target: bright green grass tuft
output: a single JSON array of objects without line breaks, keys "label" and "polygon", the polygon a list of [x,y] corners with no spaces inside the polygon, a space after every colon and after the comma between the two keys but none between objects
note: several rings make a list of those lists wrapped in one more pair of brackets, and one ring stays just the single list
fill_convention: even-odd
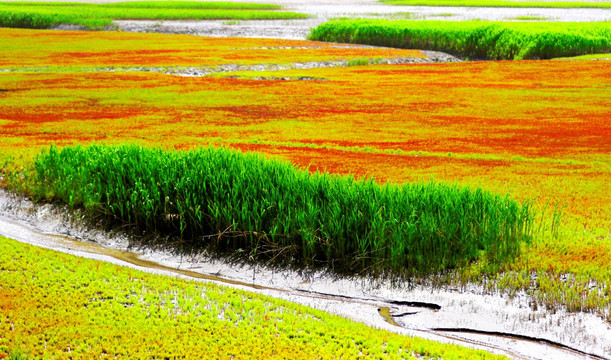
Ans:
[{"label": "bright green grass tuft", "polygon": [[293,12],[275,11],[278,7],[274,5],[216,2],[174,1],[162,1],[158,2],[132,2],[101,4],[71,3],[4,2],[0,2],[0,26],[7,27],[44,29],[63,24],[79,25],[91,29],[101,29],[111,25],[112,20],[211,20],[218,19],[249,20],[305,18],[307,15]]},{"label": "bright green grass tuft", "polygon": [[525,1],[503,0],[380,0],[381,2],[394,5],[417,6],[429,6],[452,7],[499,7],[522,8],[611,8],[611,2],[605,2],[571,1]]},{"label": "bright green grass tuft", "polygon": [[522,241],[527,240],[531,223],[528,202],[522,206],[507,198],[490,194],[481,190],[433,183],[396,185],[380,185],[372,181],[297,170],[289,163],[224,149],[202,149],[188,152],[168,151],[131,146],[111,147],[94,145],[87,147],[67,147],[60,151],[53,147],[39,156],[35,162],[35,175],[30,178],[29,189],[35,196],[68,203],[72,206],[83,206],[93,214],[105,216],[118,223],[133,225],[139,232],[177,234],[196,247],[210,247],[221,252],[237,252],[256,257],[268,258],[273,255],[286,262],[314,266],[322,266],[346,273],[364,272],[377,274],[420,275],[460,266],[483,257],[493,264],[500,264],[518,254]]},{"label": "bright green grass tuft", "polygon": [[399,21],[377,20],[341,20],[324,23],[312,30],[309,38],[313,40],[364,44],[402,48],[442,51],[458,56],[471,59],[548,59],[558,57],[573,56],[596,53],[606,53],[611,51],[611,27],[608,22],[593,23],[519,22],[455,21]]}]

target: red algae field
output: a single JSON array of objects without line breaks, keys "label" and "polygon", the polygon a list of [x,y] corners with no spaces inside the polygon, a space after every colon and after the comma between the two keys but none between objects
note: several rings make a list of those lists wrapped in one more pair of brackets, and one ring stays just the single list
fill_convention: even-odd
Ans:
[{"label": "red algae field", "polygon": [[[82,144],[130,144],[186,150],[209,145],[224,146],[288,160],[300,168],[372,178],[379,182],[437,181],[478,187],[522,201],[532,200],[537,211],[532,243],[500,273],[490,274],[482,263],[460,270],[461,279],[478,282],[484,275],[503,291],[527,290],[544,307],[596,312],[608,321],[611,317],[611,145],[611,61],[518,61],[375,65],[376,59],[402,58],[425,59],[424,52],[314,42],[265,39],[210,38],[176,35],[46,31],[0,29],[0,41],[9,47],[0,53],[0,169],[8,174],[21,170],[43,147]],[[221,66],[231,64],[262,67],[201,77],[178,76],[166,73],[168,68]],[[300,69],[296,64],[345,60],[349,66]],[[275,71],[265,70],[269,64],[286,64],[290,69]]]}]

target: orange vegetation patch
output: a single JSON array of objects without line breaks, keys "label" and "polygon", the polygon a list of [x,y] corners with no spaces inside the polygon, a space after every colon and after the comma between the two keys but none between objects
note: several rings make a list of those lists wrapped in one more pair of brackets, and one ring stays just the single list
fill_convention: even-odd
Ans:
[{"label": "orange vegetation patch", "polygon": [[309,41],[269,39],[225,38],[209,38],[197,36],[161,34],[147,34],[111,32],[54,31],[44,30],[0,29],[0,41],[3,45],[3,50],[0,54],[0,67],[47,66],[59,67],[74,66],[80,67],[93,66],[101,67],[108,66],[208,66],[227,64],[287,63],[380,57],[384,58],[407,57],[426,57],[421,51],[413,50],[364,48],[357,45],[341,45]]},{"label": "orange vegetation patch", "polygon": [[[91,120],[133,119],[145,126],[155,124],[180,121],[179,132],[173,135],[192,135],[191,129],[207,130],[225,139],[257,140],[334,147],[368,147],[379,150],[394,150],[490,156],[563,159],[583,162],[608,161],[611,151],[609,115],[610,111],[608,85],[611,69],[606,62],[502,62],[464,64],[384,66],[359,68],[307,70],[310,76],[325,78],[329,81],[262,81],[243,79],[184,78],[159,74],[113,73],[2,74],[2,130],[34,126],[40,132],[39,123],[73,121],[91,127]],[[108,123],[108,130],[125,127],[129,122]],[[137,135],[121,131],[127,139]],[[298,72],[283,72],[279,75],[302,74]],[[521,76],[524,70],[530,77]]]}]

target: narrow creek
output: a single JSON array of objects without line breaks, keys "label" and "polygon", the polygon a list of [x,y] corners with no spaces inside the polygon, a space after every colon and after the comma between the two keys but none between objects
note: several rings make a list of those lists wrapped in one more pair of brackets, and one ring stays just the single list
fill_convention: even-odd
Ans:
[{"label": "narrow creek", "polygon": [[85,228],[72,224],[65,211],[58,207],[47,204],[38,205],[19,197],[14,196],[0,189],[0,235],[33,245],[155,273],[217,283],[291,301],[343,316],[372,326],[403,334],[485,350],[517,359],[611,359],[611,325],[594,315],[582,313],[570,313],[560,310],[553,313],[531,307],[528,295],[519,294],[510,299],[497,294],[492,294],[475,285],[459,288],[435,289],[418,284],[406,289],[360,279],[340,279],[321,273],[301,275],[295,272],[254,266],[243,266],[206,258],[202,255],[176,255],[169,251],[135,248],[125,236]]}]

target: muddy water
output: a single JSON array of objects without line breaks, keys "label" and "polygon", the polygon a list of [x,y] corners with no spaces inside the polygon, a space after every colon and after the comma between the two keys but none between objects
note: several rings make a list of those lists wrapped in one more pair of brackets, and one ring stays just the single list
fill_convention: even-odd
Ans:
[{"label": "muddy water", "polygon": [[301,275],[293,272],[261,267],[238,266],[220,261],[213,261],[200,254],[176,255],[169,251],[135,248],[125,236],[88,229],[71,223],[64,211],[50,205],[35,205],[26,200],[14,197],[0,190],[0,235],[34,245],[156,273],[215,282],[303,304],[343,316],[376,327],[408,335],[417,336],[483,349],[518,359],[611,359],[611,326],[592,314],[570,314],[563,311],[549,313],[542,309],[532,310],[527,294],[519,294],[512,299],[496,294],[487,293],[479,287],[433,289],[418,285],[410,289],[400,289],[384,284],[374,284],[364,279],[338,279],[323,273]]}]

